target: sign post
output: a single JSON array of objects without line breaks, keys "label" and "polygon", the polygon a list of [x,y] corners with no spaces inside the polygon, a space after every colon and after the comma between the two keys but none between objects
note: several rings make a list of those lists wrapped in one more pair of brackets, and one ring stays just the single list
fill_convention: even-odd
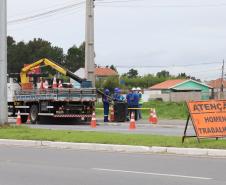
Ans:
[{"label": "sign post", "polygon": [[[215,139],[226,137],[226,100],[211,100],[207,101],[193,101],[187,102],[187,106],[189,111],[189,115],[186,124],[183,137],[182,139],[182,143],[183,143],[185,138],[188,137],[197,137],[197,138],[200,143],[200,139],[205,138],[217,138]],[[196,134],[196,136],[188,136],[186,135],[188,123],[189,123],[190,117]]]}]

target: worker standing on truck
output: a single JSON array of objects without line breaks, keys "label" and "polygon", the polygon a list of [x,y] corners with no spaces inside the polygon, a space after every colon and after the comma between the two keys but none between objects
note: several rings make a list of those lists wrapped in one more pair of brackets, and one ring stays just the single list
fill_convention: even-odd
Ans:
[{"label": "worker standing on truck", "polygon": [[102,98],[104,109],[104,122],[108,122],[109,120],[108,121],[109,110],[110,98],[109,100],[110,93],[109,89],[105,89],[104,94]]}]

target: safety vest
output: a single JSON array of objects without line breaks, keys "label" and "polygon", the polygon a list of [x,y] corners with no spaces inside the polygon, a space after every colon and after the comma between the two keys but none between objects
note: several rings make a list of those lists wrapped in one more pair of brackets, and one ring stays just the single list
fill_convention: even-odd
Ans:
[{"label": "safety vest", "polygon": [[139,95],[139,104],[143,104],[142,94],[140,92]]}]

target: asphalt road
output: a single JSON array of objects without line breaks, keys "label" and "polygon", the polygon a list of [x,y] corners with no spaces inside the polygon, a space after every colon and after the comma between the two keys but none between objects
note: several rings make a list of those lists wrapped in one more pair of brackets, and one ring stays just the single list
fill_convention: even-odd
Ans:
[{"label": "asphalt road", "polygon": [[[158,124],[156,125],[151,124],[146,120],[142,120],[136,121],[136,129],[134,130],[129,130],[129,122],[111,123],[103,123],[103,121],[99,119],[98,118],[97,125],[98,123],[97,128],[94,129],[89,126],[89,123],[79,123],[67,122],[67,124],[64,120],[58,121],[51,120],[47,121],[45,121],[41,124],[32,125],[28,125],[33,128],[53,129],[56,130],[69,130],[90,131],[94,131],[107,132],[133,134],[149,134],[158,135],[179,136],[183,136],[186,121],[184,120],[160,120]],[[194,130],[192,126],[192,122],[188,128],[187,134],[190,135],[194,135]]]},{"label": "asphalt road", "polygon": [[25,148],[0,146],[1,157],[0,160],[0,185],[71,185],[136,185],[138,184],[147,185],[221,185],[226,184],[226,178],[225,174],[226,168],[226,162],[225,158],[210,158],[192,157],[169,155],[132,154],[124,153],[97,152],[85,151],[69,150],[42,148]]},{"label": "asphalt road", "polygon": [[[33,125],[28,125],[29,127],[34,128],[50,129],[57,130],[69,130],[90,131],[111,132],[113,133],[140,134],[165,135],[168,136],[183,136],[183,134],[186,122],[185,120],[159,120],[158,124],[156,125],[151,124],[146,120],[142,120],[136,121],[136,129],[134,130],[130,130],[129,127],[129,122],[118,122],[120,123],[114,122],[104,123],[102,119],[97,119],[97,128],[94,129],[90,127],[90,123],[78,122],[62,120],[47,119],[43,119],[42,118],[41,123]],[[187,134],[188,135],[195,135],[195,133],[191,122],[190,122],[188,127]],[[15,118],[9,118],[10,122],[15,124]]]}]

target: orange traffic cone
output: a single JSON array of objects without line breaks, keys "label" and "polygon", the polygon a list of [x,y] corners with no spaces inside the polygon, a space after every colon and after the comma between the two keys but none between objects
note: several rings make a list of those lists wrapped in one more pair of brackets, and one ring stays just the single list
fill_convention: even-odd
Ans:
[{"label": "orange traffic cone", "polygon": [[115,121],[114,110],[114,108],[112,106],[110,113],[110,121],[113,122]]},{"label": "orange traffic cone", "polygon": [[54,75],[53,81],[52,88],[57,88],[57,84],[56,77]]},{"label": "orange traffic cone", "polygon": [[153,111],[152,107],[150,110],[149,118],[149,122],[152,123]]},{"label": "orange traffic cone", "polygon": [[96,117],[95,112],[93,112],[90,126],[93,128],[96,128]]},{"label": "orange traffic cone", "polygon": [[62,82],[63,81],[59,80],[58,88],[62,88],[63,86],[62,87]]},{"label": "orange traffic cone", "polygon": [[27,122],[27,124],[31,124],[30,114],[29,113],[27,120],[26,124]]},{"label": "orange traffic cone", "polygon": [[136,129],[136,125],[134,116],[134,112],[133,113],[132,111],[131,116],[130,122],[129,129]]},{"label": "orange traffic cone", "polygon": [[20,111],[18,110],[17,118],[16,121],[16,125],[21,125],[22,121],[21,120]]},{"label": "orange traffic cone", "polygon": [[150,115],[149,122],[153,124],[157,124],[158,120],[155,109],[151,109],[150,111]]},{"label": "orange traffic cone", "polygon": [[43,80],[41,80],[40,87],[41,90],[45,89],[44,88]]}]

